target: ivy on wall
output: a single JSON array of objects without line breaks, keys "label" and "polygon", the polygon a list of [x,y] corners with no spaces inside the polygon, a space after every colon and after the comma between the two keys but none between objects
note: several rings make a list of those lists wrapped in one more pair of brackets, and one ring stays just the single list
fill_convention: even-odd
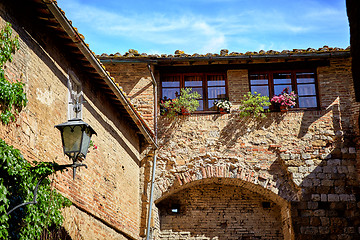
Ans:
[{"label": "ivy on wall", "polygon": [[42,176],[50,174],[54,172],[56,167],[56,163],[44,162],[34,162],[35,166],[33,166],[26,160],[22,156],[19,150],[7,145],[1,138],[0,141],[0,231],[0,239],[39,239],[42,233],[50,228],[57,227],[62,224],[63,218],[61,212],[61,208],[71,205],[71,202],[51,188],[49,179],[44,179],[40,185],[38,191],[37,204],[26,206],[15,210],[9,216],[6,214],[8,210],[24,202],[32,201],[34,196],[33,192],[38,181]]},{"label": "ivy on wall", "polygon": [[12,31],[11,24],[7,23],[5,27],[0,31],[0,111],[1,109],[0,119],[3,124],[7,124],[11,121],[15,121],[15,116],[22,108],[26,106],[28,99],[27,101],[26,95],[24,89],[24,83],[19,81],[12,83],[7,80],[5,76],[4,68],[4,64],[9,61],[12,61],[12,55],[15,51],[19,49],[19,44],[18,37],[12,37]]},{"label": "ivy on wall", "polygon": [[[51,188],[51,181],[46,177],[39,186],[37,193],[37,203],[33,205],[29,205],[19,208],[7,215],[7,212],[14,207],[22,203],[32,201],[34,197],[34,190],[38,181],[44,176],[52,174],[58,167],[56,163],[43,162],[31,164],[23,158],[19,150],[7,145],[4,140],[0,139],[0,239],[39,239],[41,235],[45,233],[50,229],[58,227],[62,224],[63,218],[61,212],[61,208],[71,205],[71,202]],[[4,64],[12,59],[11,55],[19,48],[19,43],[17,38],[11,38],[12,31],[9,23],[0,31],[0,91],[1,119],[2,123],[6,124],[15,119],[15,115],[20,109],[26,105],[27,101],[25,93],[23,89],[23,83],[19,82],[11,83],[5,79],[4,70]]]}]

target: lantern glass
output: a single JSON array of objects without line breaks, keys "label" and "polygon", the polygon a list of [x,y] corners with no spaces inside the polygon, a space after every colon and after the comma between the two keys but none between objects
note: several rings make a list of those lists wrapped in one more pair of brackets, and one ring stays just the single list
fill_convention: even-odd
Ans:
[{"label": "lantern glass", "polygon": [[92,134],[97,134],[91,127],[91,126],[79,119],[74,119],[64,123],[54,126],[59,129],[61,133],[63,145],[64,152],[67,156],[75,161],[79,158],[85,158],[89,147]]},{"label": "lantern glass", "polygon": [[86,157],[86,153],[87,154],[90,143],[92,133],[90,128],[86,127],[86,128],[83,133],[82,138],[81,150],[80,153],[84,156],[82,157]]},{"label": "lantern glass", "polygon": [[64,146],[64,150],[65,154],[70,153],[76,153],[80,152],[80,149],[82,137],[82,127],[80,126],[68,126],[63,128],[63,134]]}]

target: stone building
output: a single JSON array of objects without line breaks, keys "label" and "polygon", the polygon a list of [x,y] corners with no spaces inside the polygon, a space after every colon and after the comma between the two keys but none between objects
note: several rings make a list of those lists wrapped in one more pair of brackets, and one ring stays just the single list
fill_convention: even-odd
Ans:
[{"label": "stone building", "polygon": [[8,125],[0,125],[0,136],[8,144],[18,148],[28,161],[56,162],[60,164],[69,164],[69,159],[63,155],[60,133],[54,126],[64,122],[73,117],[74,112],[70,93],[80,95],[84,101],[82,108],[82,119],[93,127],[97,133],[93,138],[94,143],[98,146],[98,150],[91,149],[86,158],[87,169],[78,169],[75,180],[72,179],[72,171],[60,173],[49,177],[59,192],[71,200],[73,204],[70,208],[64,209],[64,228],[71,239],[140,239],[139,235],[142,216],[142,202],[139,176],[141,171],[142,160],[149,150],[156,147],[152,130],[129,101],[125,93],[117,86],[85,43],[81,36],[66,18],[54,1],[33,0],[19,1],[6,0],[0,2],[0,27],[5,26],[5,21],[12,24],[13,34],[19,36],[20,48],[14,55],[13,61],[7,64],[5,70],[7,78],[11,81],[20,81],[24,83],[29,103],[17,117],[16,121]]},{"label": "stone building", "polygon": [[[94,128],[98,134],[93,140],[99,149],[90,151],[86,160],[89,169],[80,169],[74,181],[70,171],[52,177],[55,187],[73,202],[73,206],[64,210],[64,228],[72,239],[142,239],[146,234],[149,203],[153,200],[150,225],[152,239],[360,239],[360,195],[358,159],[359,105],[356,101],[351,71],[351,57],[348,49],[324,47],[320,49],[237,53],[224,50],[219,54],[189,55],[177,50],[174,55],[148,55],[132,50],[125,54],[102,55],[101,60],[111,74],[112,78],[95,56],[55,2],[50,0],[30,0],[21,2],[6,0],[0,3],[0,26],[9,21],[20,40],[20,49],[14,56],[14,61],[6,66],[7,77],[13,81],[19,80],[25,83],[29,104],[9,126],[0,126],[0,137],[20,150],[28,161],[55,161],[61,164],[70,161],[62,155],[60,137],[54,125],[64,122],[74,114],[69,96],[71,91],[81,94],[84,99],[82,118]],[[266,119],[240,118],[238,107],[245,93],[254,90],[270,96],[278,93],[285,87],[291,87],[299,96],[295,107],[286,112],[269,111]],[[179,116],[171,120],[159,115],[158,107],[159,99],[165,96],[172,98],[183,87],[190,87],[202,94],[199,111],[190,116]],[[234,106],[229,114],[219,114],[213,106],[214,99],[228,97]],[[156,166],[153,196],[151,192],[152,168]]]},{"label": "stone building", "polygon": [[[177,50],[174,55],[149,55],[130,50],[125,54],[103,55],[99,58],[145,118],[152,125],[157,126],[159,148],[156,153],[157,159],[151,227],[153,239],[356,239],[360,238],[360,203],[358,169],[356,158],[357,154],[359,103],[356,103],[351,71],[351,59],[349,49],[330,48],[326,46],[320,49],[248,52],[244,54],[223,50],[219,54],[189,55]],[[238,107],[243,95],[250,91],[257,91],[269,96],[280,93],[284,87],[289,87],[298,94],[296,106],[286,112],[270,111],[265,119],[240,118]],[[154,119],[153,106],[163,97],[173,98],[180,88],[191,87],[201,94],[199,110],[190,116],[179,116],[171,120],[156,113]],[[234,104],[230,114],[219,114],[213,104],[214,100],[226,97]],[[149,173],[144,175],[144,183],[151,181]],[[153,90],[152,73],[158,86]],[[145,168],[145,172],[151,172],[150,165]],[[144,196],[149,201],[149,193]]]}]

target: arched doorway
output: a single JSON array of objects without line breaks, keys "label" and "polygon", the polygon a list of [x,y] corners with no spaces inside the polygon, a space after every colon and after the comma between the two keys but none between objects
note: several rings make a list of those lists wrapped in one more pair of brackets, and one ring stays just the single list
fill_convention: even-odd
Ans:
[{"label": "arched doorway", "polygon": [[245,183],[235,179],[224,182],[222,178],[217,178],[197,181],[189,186],[170,194],[158,201],[156,205],[159,209],[160,231],[170,230],[173,232],[189,232],[192,237],[199,236],[204,236],[209,238],[228,239],[288,239],[291,234],[290,224],[285,224],[288,220],[284,221],[285,217],[285,213],[288,208],[287,202],[277,196],[269,191],[265,194],[257,193],[255,189],[251,190],[251,183]]}]

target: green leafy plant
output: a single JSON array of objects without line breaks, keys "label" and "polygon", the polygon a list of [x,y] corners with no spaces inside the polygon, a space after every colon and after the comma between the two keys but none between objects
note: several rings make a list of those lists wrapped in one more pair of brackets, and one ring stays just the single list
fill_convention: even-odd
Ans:
[{"label": "green leafy plant", "polygon": [[19,42],[17,36],[13,38],[11,37],[12,33],[11,24],[7,23],[5,27],[0,31],[0,108],[1,112],[0,117],[2,123],[7,124],[11,121],[15,121],[15,116],[22,108],[26,106],[27,100],[26,95],[24,89],[24,83],[17,81],[12,83],[7,80],[5,76],[4,68],[4,64],[9,61],[12,61],[12,55],[15,51],[19,49]]},{"label": "green leafy plant", "polygon": [[181,92],[179,96],[178,93],[175,99],[164,99],[160,100],[161,114],[167,117],[172,118],[175,116],[180,114],[185,115],[191,114],[193,112],[199,107],[199,102],[197,99],[201,97],[199,93],[194,91],[194,93],[191,88],[184,88],[186,89],[181,89]]},{"label": "green leafy plant", "polygon": [[261,94],[256,92],[255,91],[253,95],[250,91],[246,95],[244,95],[242,101],[241,99],[239,110],[240,108],[240,116],[242,117],[251,116],[264,118],[267,116],[263,113],[267,111],[268,110],[263,108],[271,105],[267,96],[261,96]]},{"label": "green leafy plant", "polygon": [[0,239],[39,239],[42,233],[50,228],[58,227],[62,224],[63,218],[61,212],[61,208],[72,205],[70,201],[58,193],[55,189],[51,189],[50,180],[45,178],[39,186],[37,198],[37,203],[33,205],[28,205],[17,209],[7,216],[7,211],[19,204],[33,200],[35,186],[42,176],[53,173],[58,164],[49,162],[34,162],[34,166],[24,159],[18,150],[8,145],[0,138],[0,217]]}]

